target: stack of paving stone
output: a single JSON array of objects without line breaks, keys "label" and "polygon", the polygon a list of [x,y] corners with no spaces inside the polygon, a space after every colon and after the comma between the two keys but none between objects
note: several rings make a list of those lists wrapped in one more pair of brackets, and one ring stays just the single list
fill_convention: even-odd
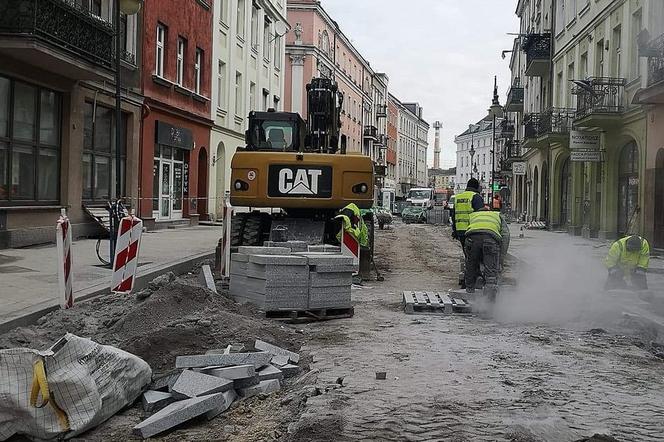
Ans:
[{"label": "stack of paving stone", "polygon": [[[143,395],[143,407],[146,412],[156,413],[134,427],[134,433],[143,438],[148,438],[176,427],[194,418],[205,415],[209,421],[227,410],[233,402],[241,398],[245,399],[260,394],[269,394],[280,390],[283,379],[297,375],[298,369],[299,355],[258,339],[254,345],[256,352],[232,352],[233,345],[223,350],[210,350],[204,355],[180,356],[176,357],[176,368],[183,370],[155,380]],[[236,350],[243,350],[243,346],[239,346]]]},{"label": "stack of paving stone", "polygon": [[283,242],[265,241],[264,244],[265,247],[280,247],[287,248],[291,250],[291,252],[303,252],[308,251],[308,244],[304,241],[289,241]]},{"label": "stack of paving stone", "polygon": [[309,245],[307,251],[310,252],[318,252],[337,253],[341,253],[341,251],[340,246],[336,246],[327,244],[323,244],[321,245]]},{"label": "stack of paving stone", "polygon": [[309,309],[346,309],[351,307],[352,276],[355,269],[352,257],[324,252],[307,252],[295,254],[306,257],[309,265]]},{"label": "stack of paving stone", "polygon": [[308,308],[308,293],[309,273],[306,257],[290,255],[290,249],[278,247],[239,247],[238,253],[232,254],[231,261],[231,275],[229,293],[237,301],[243,303],[250,302],[267,311],[291,309],[296,310],[303,310]]}]

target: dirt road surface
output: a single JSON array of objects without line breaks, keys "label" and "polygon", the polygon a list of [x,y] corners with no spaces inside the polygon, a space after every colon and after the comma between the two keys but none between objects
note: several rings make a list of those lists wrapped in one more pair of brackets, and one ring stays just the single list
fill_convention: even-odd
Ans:
[{"label": "dirt road surface", "polygon": [[[438,290],[455,287],[460,249],[449,240],[449,232],[438,226],[396,225],[393,230],[379,232],[377,242],[378,260],[386,277],[383,283],[367,283],[365,288],[353,292],[356,314],[353,319],[308,325],[306,330],[310,341],[305,349],[313,355],[312,367],[320,370],[319,383],[332,384],[343,378],[343,387],[309,399],[299,420],[290,426],[293,441],[391,440],[512,441],[572,441],[598,434],[610,435],[621,441],[655,441],[664,438],[663,361],[642,348],[634,337],[616,334],[604,329],[569,329],[532,324],[502,324],[476,317],[405,315],[400,306],[401,290],[425,289]],[[375,380],[375,371],[387,371],[387,380]]]}]

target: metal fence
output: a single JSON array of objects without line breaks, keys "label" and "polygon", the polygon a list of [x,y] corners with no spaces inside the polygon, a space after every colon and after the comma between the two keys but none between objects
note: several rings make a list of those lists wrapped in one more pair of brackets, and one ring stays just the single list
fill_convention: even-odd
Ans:
[{"label": "metal fence", "polygon": [[449,224],[449,210],[443,209],[434,208],[434,209],[427,211],[427,223],[437,225],[443,224],[444,225]]}]

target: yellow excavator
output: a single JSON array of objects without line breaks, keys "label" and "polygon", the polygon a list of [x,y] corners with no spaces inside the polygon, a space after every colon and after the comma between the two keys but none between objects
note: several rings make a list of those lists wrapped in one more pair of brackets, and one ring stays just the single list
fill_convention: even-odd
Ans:
[{"label": "yellow excavator", "polygon": [[306,123],[298,113],[276,112],[272,109],[265,112],[250,112],[248,128],[245,135],[246,146],[238,149],[232,159],[231,190],[230,194],[231,204],[236,208],[249,208],[247,212],[235,214],[231,224],[231,246],[260,245],[267,240],[301,240],[311,244],[334,243],[340,224],[333,220],[338,211],[349,203],[354,203],[363,210],[373,206],[374,184],[373,162],[368,156],[346,152],[346,137],[340,134],[340,114],[344,98],[334,80],[316,77],[306,86],[308,110]]}]

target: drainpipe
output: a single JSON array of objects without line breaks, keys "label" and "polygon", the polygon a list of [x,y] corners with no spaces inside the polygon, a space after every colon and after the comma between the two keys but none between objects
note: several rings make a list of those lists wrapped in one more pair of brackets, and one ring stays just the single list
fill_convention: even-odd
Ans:
[{"label": "drainpipe", "polygon": [[[556,0],[551,0],[551,21],[550,62],[549,77],[548,81],[549,85],[549,100],[550,108],[553,108],[553,88],[554,64],[553,60],[555,52],[554,48],[555,44],[555,22],[556,24],[555,10]],[[551,207],[550,196],[552,187],[551,183],[553,179],[552,155],[551,150],[551,144],[549,141],[547,148],[547,179],[545,197],[546,211],[547,215],[545,221],[550,228],[551,212]]]}]

